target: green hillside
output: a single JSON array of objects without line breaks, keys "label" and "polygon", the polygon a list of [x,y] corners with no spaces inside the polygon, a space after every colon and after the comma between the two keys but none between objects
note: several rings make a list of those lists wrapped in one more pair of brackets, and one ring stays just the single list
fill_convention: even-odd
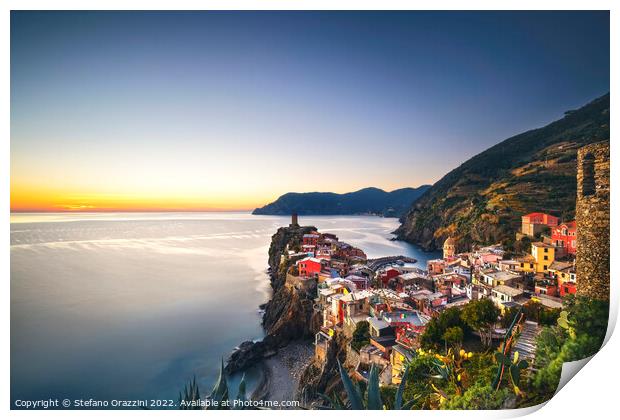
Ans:
[{"label": "green hillside", "polygon": [[440,249],[446,237],[451,235],[456,238],[458,249],[463,250],[476,243],[488,244],[511,240],[520,224],[520,216],[533,211],[546,211],[568,220],[574,217],[576,194],[576,159],[577,149],[584,145],[609,139],[609,93],[576,110],[567,112],[563,118],[544,127],[526,132],[510,138],[473,157],[446,175],[423,194],[401,219],[401,226],[396,232],[399,238],[420,245],[426,249]]}]

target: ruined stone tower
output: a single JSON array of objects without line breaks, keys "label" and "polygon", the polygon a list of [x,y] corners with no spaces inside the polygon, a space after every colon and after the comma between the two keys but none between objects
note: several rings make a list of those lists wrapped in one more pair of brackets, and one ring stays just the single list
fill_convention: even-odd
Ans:
[{"label": "ruined stone tower", "polygon": [[289,226],[290,227],[299,227],[298,220],[298,214],[295,212],[293,212],[291,216],[291,222]]},{"label": "ruined stone tower", "polygon": [[579,149],[577,159],[577,199],[576,206],[577,240],[576,266],[577,276],[577,294],[601,300],[609,300],[610,268],[610,142],[602,142],[586,146]]}]

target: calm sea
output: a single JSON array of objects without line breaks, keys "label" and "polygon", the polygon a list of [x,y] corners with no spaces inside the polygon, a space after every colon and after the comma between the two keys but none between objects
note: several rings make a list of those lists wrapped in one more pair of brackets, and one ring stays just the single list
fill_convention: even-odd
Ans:
[{"label": "calm sea", "polygon": [[[255,216],[245,213],[82,213],[78,214],[11,214],[11,399],[92,398],[101,400],[124,399],[176,398],[183,385],[195,374],[203,392],[211,388],[221,360],[241,341],[262,338],[258,306],[269,298],[270,290],[266,267],[270,238],[277,228],[290,223],[287,217]],[[300,223],[314,225],[323,231],[336,233],[341,239],[364,249],[369,257],[400,254],[417,258],[420,266],[437,255],[424,253],[412,245],[390,240],[392,231],[399,225],[397,219],[339,216],[335,217],[300,217]]]}]

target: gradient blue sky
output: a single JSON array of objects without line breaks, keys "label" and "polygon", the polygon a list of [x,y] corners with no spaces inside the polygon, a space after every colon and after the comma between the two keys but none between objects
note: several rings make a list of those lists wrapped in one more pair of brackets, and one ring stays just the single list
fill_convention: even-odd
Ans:
[{"label": "gradient blue sky", "polygon": [[514,134],[543,125],[609,91],[609,14],[605,12],[13,12],[11,16],[11,202],[12,210],[237,209],[259,206],[288,191],[350,191],[369,186],[388,189],[432,183],[473,155]]}]

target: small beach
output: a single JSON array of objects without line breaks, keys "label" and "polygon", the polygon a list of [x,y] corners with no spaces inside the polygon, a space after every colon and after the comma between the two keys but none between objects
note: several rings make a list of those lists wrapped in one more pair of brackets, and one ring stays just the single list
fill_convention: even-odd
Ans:
[{"label": "small beach", "polygon": [[259,399],[275,401],[290,401],[294,400],[298,387],[300,377],[304,369],[312,360],[314,353],[313,344],[310,342],[297,342],[288,345],[280,349],[278,353],[262,362],[262,368],[264,376],[263,380],[254,393],[253,397]]}]

